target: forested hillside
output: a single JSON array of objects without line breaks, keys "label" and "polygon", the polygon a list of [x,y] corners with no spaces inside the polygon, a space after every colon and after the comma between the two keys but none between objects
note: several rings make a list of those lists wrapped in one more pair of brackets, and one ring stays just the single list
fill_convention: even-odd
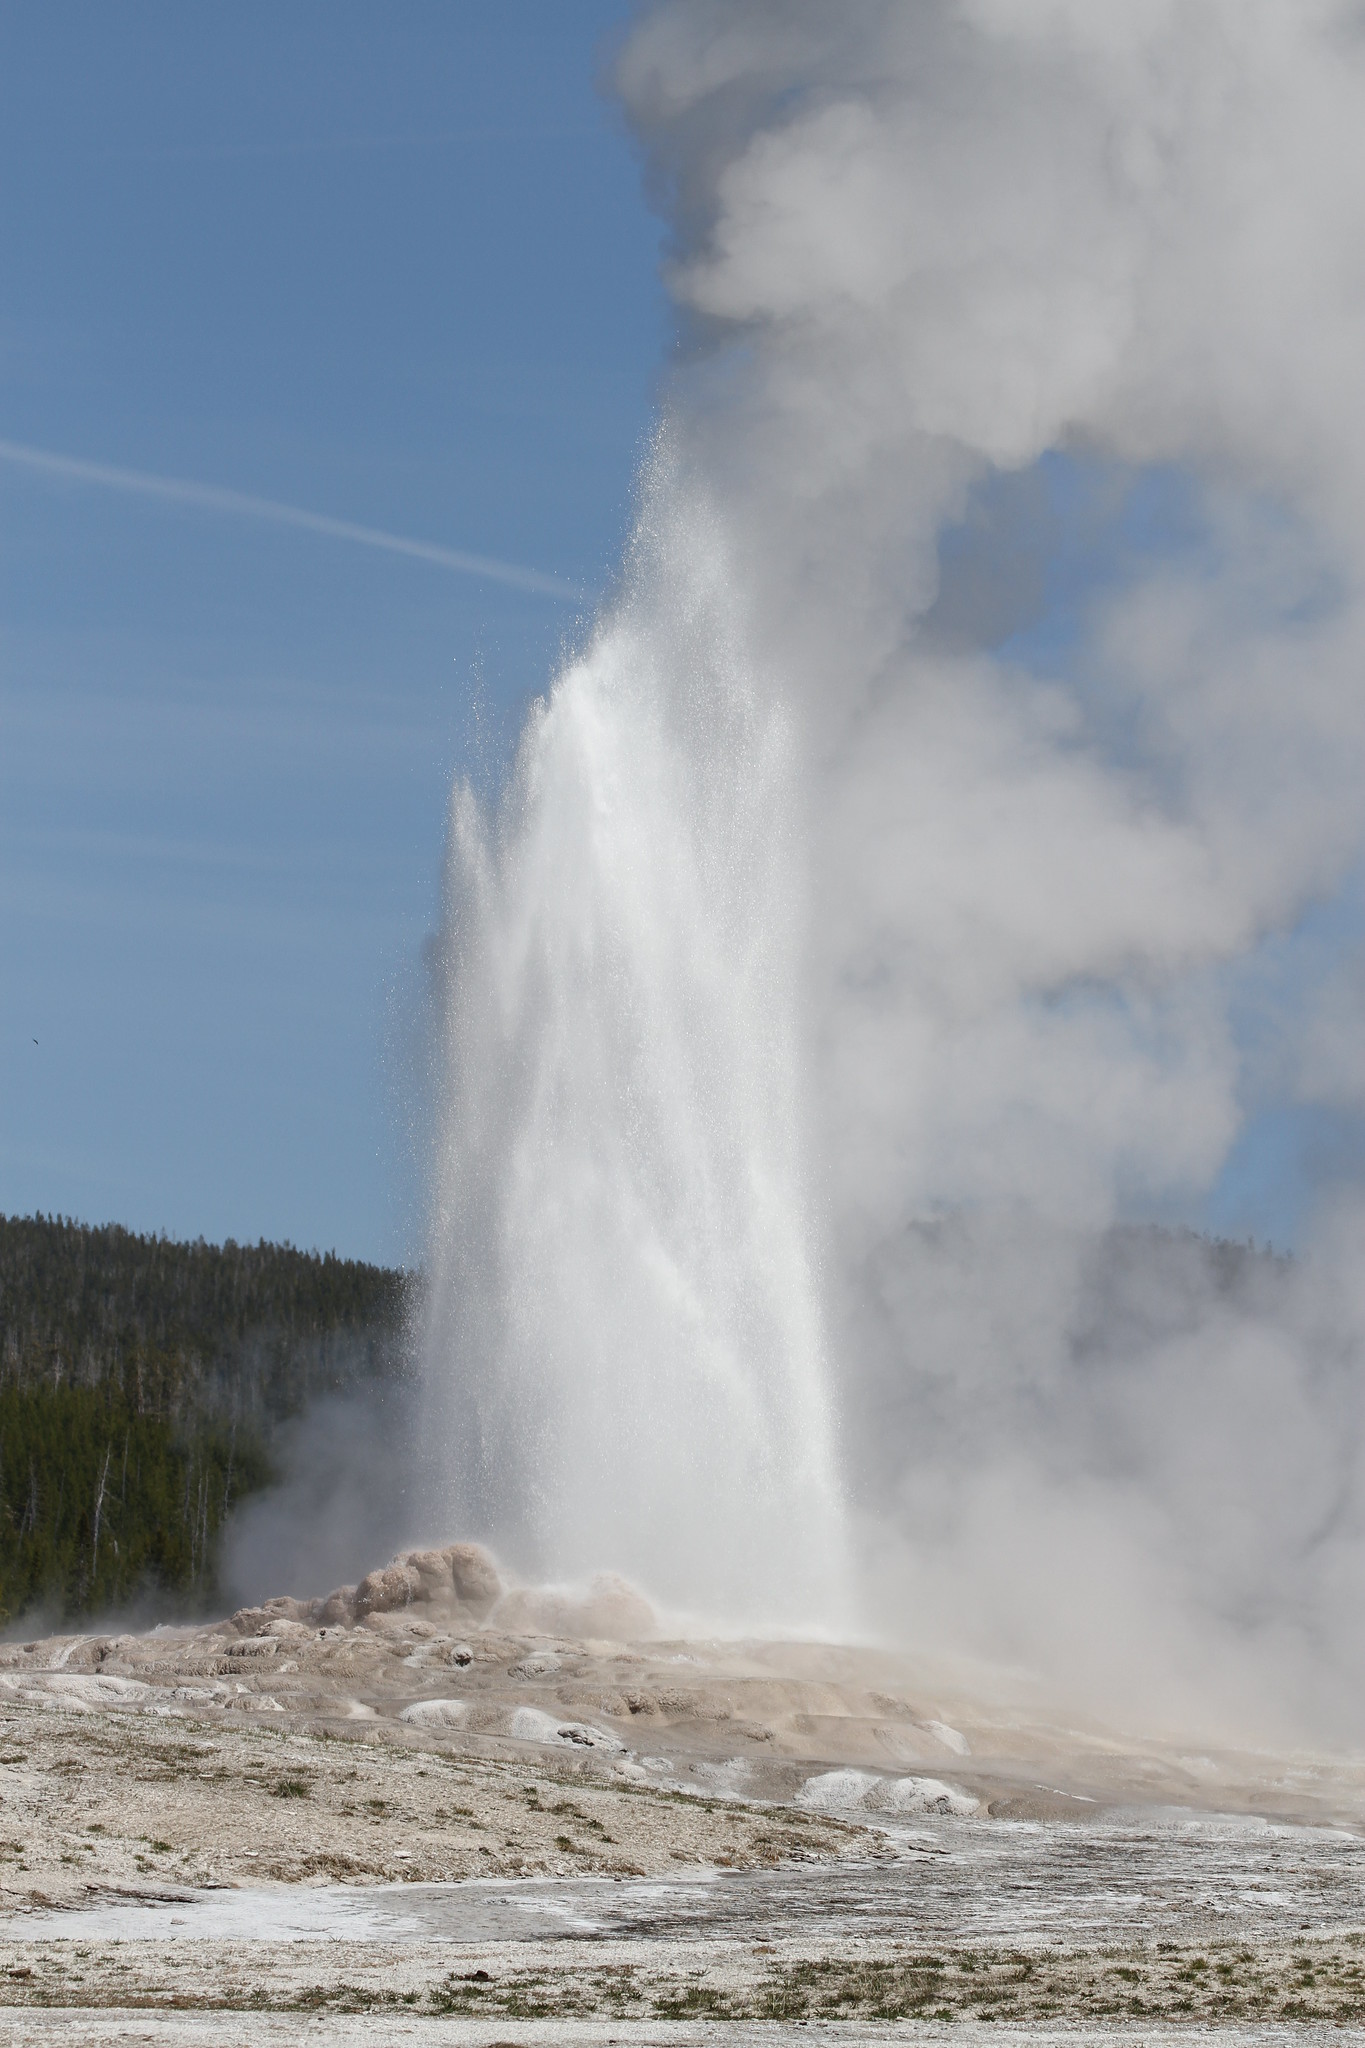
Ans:
[{"label": "forested hillside", "polygon": [[412,1281],[400,1272],[277,1245],[185,1244],[55,1218],[0,1218],[0,1621],[37,1606],[69,1616],[157,1592],[207,1602],[214,1592],[218,1533],[232,1505],[269,1479],[271,1441],[277,1426],[319,1395],[399,1376],[405,1366]]}]

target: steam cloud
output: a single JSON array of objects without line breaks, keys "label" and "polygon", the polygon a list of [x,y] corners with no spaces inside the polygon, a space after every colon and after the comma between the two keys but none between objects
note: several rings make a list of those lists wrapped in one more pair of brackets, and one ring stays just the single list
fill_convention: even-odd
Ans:
[{"label": "steam cloud", "polygon": [[432,1431],[452,1504],[543,1568],[622,1567],[685,1605],[867,1625],[1022,1659],[1092,1696],[1355,1733],[1365,1614],[1358,1210],[1324,1201],[1310,1258],[1236,1264],[1132,1222],[1198,1214],[1267,1075],[1285,1100],[1365,1106],[1358,961],[1345,940],[1263,1002],[1254,1047],[1238,1018],[1314,905],[1348,901],[1361,852],[1365,539],[1365,15],[1342,0],[923,0],[832,9],[813,0],[671,0],[645,14],[618,59],[617,84],[676,232],[669,276],[686,337],[620,598],[532,716],[500,809],[456,792],[445,938],[446,1084],[433,1196]]}]

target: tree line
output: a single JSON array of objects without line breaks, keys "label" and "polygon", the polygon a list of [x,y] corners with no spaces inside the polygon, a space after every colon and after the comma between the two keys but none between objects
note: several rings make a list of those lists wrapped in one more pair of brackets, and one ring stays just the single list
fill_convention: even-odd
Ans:
[{"label": "tree line", "polygon": [[232,1506],[271,1478],[271,1442],[278,1427],[317,1396],[403,1373],[407,1362],[416,1281],[400,1271],[274,1244],[186,1243],[52,1217],[0,1218],[0,1622],[39,1607],[56,1621],[153,1595],[174,1595],[181,1604],[208,1604],[216,1592],[219,1537]]}]

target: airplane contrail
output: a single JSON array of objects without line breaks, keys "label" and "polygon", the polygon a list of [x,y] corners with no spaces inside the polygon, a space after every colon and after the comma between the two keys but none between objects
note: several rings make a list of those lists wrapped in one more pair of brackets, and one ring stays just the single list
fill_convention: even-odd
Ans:
[{"label": "airplane contrail", "polygon": [[516,563],[395,534],[391,532],[235,490],[94,462],[0,439],[0,460],[42,475],[186,505],[206,511],[269,522],[409,557],[463,574],[497,582],[541,596],[568,602],[578,601],[583,593],[562,579]]}]

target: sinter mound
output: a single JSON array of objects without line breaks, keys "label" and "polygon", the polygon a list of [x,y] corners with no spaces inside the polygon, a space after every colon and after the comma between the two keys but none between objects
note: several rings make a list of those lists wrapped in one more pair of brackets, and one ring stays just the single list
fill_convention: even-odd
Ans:
[{"label": "sinter mound", "polygon": [[656,1633],[655,1615],[646,1599],[614,1573],[595,1576],[584,1593],[544,1588],[506,1588],[494,1559],[484,1547],[471,1541],[403,1551],[387,1566],[367,1574],[358,1585],[341,1586],[325,1596],[307,1601],[280,1595],[255,1608],[241,1609],[232,1619],[239,1630],[250,1632],[280,1618],[316,1628],[357,1625],[369,1617],[415,1609],[433,1623],[477,1626],[489,1621],[512,1632],[633,1642],[647,1640]]}]

